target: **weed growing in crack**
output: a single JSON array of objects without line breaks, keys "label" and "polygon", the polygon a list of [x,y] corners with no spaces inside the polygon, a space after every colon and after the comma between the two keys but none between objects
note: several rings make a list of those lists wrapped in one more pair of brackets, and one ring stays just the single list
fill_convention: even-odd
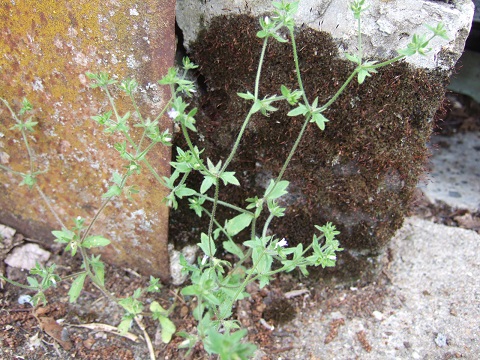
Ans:
[{"label": "weed growing in crack", "polygon": [[[100,256],[89,255],[90,249],[108,246],[111,241],[101,235],[92,235],[92,229],[98,217],[113,198],[124,195],[129,198],[139,191],[131,180],[147,168],[158,182],[170,190],[165,200],[170,207],[177,209],[177,199],[188,198],[191,210],[198,216],[206,215],[209,220],[208,228],[201,234],[198,245],[203,253],[195,264],[190,264],[182,256],[181,261],[184,272],[189,274],[190,283],[180,291],[183,296],[197,299],[193,315],[198,325],[195,333],[177,332],[184,340],[179,347],[191,349],[200,342],[209,354],[217,354],[222,359],[246,359],[254,355],[255,345],[243,341],[247,333],[232,316],[236,302],[249,296],[246,289],[251,282],[258,282],[261,288],[267,285],[275,274],[299,269],[303,275],[308,275],[308,266],[335,267],[337,252],[342,250],[336,237],[339,233],[333,224],[317,225],[310,244],[305,247],[301,244],[291,248],[283,237],[271,234],[270,227],[272,219],[283,217],[286,210],[279,205],[279,199],[288,193],[289,181],[284,179],[284,174],[302,139],[308,126],[313,122],[322,132],[329,120],[323,114],[343,92],[355,77],[360,85],[378,69],[417,53],[423,55],[428,51],[428,43],[436,36],[447,37],[442,24],[429,28],[433,33],[430,37],[414,35],[408,47],[398,51],[398,57],[380,63],[363,60],[361,34],[361,15],[366,9],[365,0],[357,0],[350,3],[358,28],[358,53],[345,56],[357,66],[326,104],[321,104],[318,98],[309,101],[305,93],[298,59],[293,18],[300,2],[273,2],[273,16],[260,19],[261,30],[256,34],[263,42],[255,82],[252,89],[237,95],[252,103],[229,154],[224,162],[202,157],[202,150],[192,143],[188,132],[196,132],[195,119],[197,109],[190,109],[184,98],[191,97],[195,91],[194,83],[186,78],[187,72],[197,67],[186,57],[182,69],[171,68],[158,84],[170,87],[171,99],[155,119],[143,118],[135,99],[137,84],[134,80],[125,80],[118,85],[130,98],[138,122],[132,126],[141,129],[141,139],[136,143],[130,135],[131,112],[120,115],[110,89],[118,83],[105,73],[87,73],[92,88],[99,88],[107,95],[111,110],[92,118],[104,129],[105,133],[122,135],[125,141],[113,145],[127,164],[122,171],[114,173],[111,186],[102,196],[102,204],[94,217],[87,224],[83,218],[75,218],[73,228],[67,228],[55,212],[48,199],[37,184],[37,177],[46,171],[36,169],[34,154],[26,136],[38,124],[29,119],[21,120],[34,107],[25,99],[17,115],[6,100],[1,99],[16,123],[12,128],[20,131],[30,159],[29,169],[25,172],[17,172],[1,164],[0,168],[22,177],[20,184],[36,189],[56,218],[62,229],[52,232],[56,239],[74,256],[79,253],[83,261],[82,270],[64,280],[55,274],[55,265],[45,268],[37,264],[27,278],[28,286],[2,277],[5,281],[37,293],[31,300],[34,306],[46,302],[45,291],[63,281],[71,281],[69,294],[70,302],[76,302],[88,278],[107,298],[117,303],[126,311],[118,329],[125,334],[134,321],[143,332],[152,358],[156,357],[141,318],[145,314],[159,321],[162,331],[162,340],[168,344],[177,328],[168,317],[173,308],[165,309],[157,302],[152,302],[147,312],[141,298],[147,293],[160,291],[160,281],[152,276],[148,288],[136,290],[131,297],[117,299],[105,288],[105,269]],[[221,188],[241,185],[229,167],[241,144],[244,133],[253,115],[257,113],[267,116],[277,110],[275,103],[285,100],[292,107],[287,116],[304,118],[303,125],[277,177],[271,180],[265,192],[246,199],[244,209],[221,200]],[[267,95],[258,93],[266,48],[270,40],[291,43],[298,88],[290,89],[282,85],[279,90],[280,95]],[[177,157],[171,164],[173,171],[170,177],[160,177],[145,157],[158,145],[171,146],[172,134],[159,128],[159,119],[167,113],[179,127],[188,149],[177,149]],[[217,206],[225,206],[239,213],[221,225],[216,217]],[[192,172],[199,172],[203,179],[197,190],[186,186],[186,180]],[[233,263],[220,257],[219,252],[220,247],[238,260]],[[247,229],[250,236],[242,242],[237,236]],[[268,213],[266,220],[260,224],[260,216],[264,211]],[[287,40],[279,31],[285,29],[289,36]]]}]

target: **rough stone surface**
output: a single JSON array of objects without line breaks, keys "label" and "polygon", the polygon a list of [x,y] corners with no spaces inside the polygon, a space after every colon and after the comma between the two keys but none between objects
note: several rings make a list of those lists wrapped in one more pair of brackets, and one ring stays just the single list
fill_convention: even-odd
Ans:
[{"label": "rough stone surface", "polygon": [[467,209],[473,213],[475,213],[480,210],[480,153],[479,148],[480,136],[480,132],[470,132],[445,136],[438,135],[433,137],[431,143],[432,151],[434,155],[430,162],[431,172],[429,175],[429,182],[421,188],[428,199],[433,203],[441,201],[447,204],[453,208],[462,209]]},{"label": "rough stone surface", "polygon": [[[432,51],[428,57],[412,57],[406,61],[418,67],[451,69],[463,51],[465,41],[471,26],[474,9],[473,0],[460,0],[451,2],[424,0],[397,0],[389,1],[371,0],[367,2],[370,7],[362,19],[362,28],[364,52],[367,57],[384,58],[395,56],[395,50],[406,47],[412,35],[425,33],[424,24],[433,25],[441,21],[445,24],[450,40],[447,44],[442,39],[436,39],[431,43]],[[188,0],[177,0],[177,22],[183,31],[185,45],[188,49],[189,45],[196,40],[200,31],[207,28],[214,16],[246,14],[256,17],[272,11],[271,0],[212,0],[208,1]],[[349,52],[354,52],[357,47],[357,38],[355,21],[349,7],[350,2],[343,0],[302,0],[295,20],[299,24],[303,24],[316,30],[328,32],[337,40],[340,49]]]},{"label": "rough stone surface", "polygon": [[[477,359],[480,348],[478,320],[480,316],[480,236],[474,231],[444,226],[416,218],[409,218],[390,244],[390,262],[385,271],[388,281],[383,284],[374,284],[365,292],[361,289],[353,288],[341,290],[332,296],[327,296],[326,302],[335,305],[329,309],[321,305],[321,309],[307,307],[299,310],[297,318],[291,323],[277,329],[279,347],[295,349],[281,353],[281,359],[333,359],[342,360],[358,358],[368,360],[387,359]],[[343,324],[338,326],[336,335],[332,336],[331,323],[342,318]],[[387,293],[383,299],[376,299],[370,294]],[[356,298],[352,306],[351,298]]]},{"label": "rough stone surface", "polygon": [[[89,221],[101,205],[100,195],[106,190],[114,170],[122,171],[124,163],[113,148],[114,143],[124,139],[109,137],[89,118],[110,108],[101,90],[89,88],[85,72],[106,71],[118,79],[135,78],[141,86],[136,96],[144,116],[154,117],[164,105],[169,96],[168,90],[154,85],[173,63],[175,47],[174,30],[175,0],[132,1],[128,0],[108,1],[93,0],[88,2],[52,1],[34,1],[30,2],[4,1],[0,7],[0,81],[2,85],[0,96],[8,101],[17,112],[24,96],[35,106],[33,117],[39,124],[37,131],[28,135],[40,169],[48,169],[48,173],[39,177],[39,185],[68,227],[72,226],[72,218],[80,216]],[[133,267],[142,272],[168,279],[169,275],[167,244],[168,209],[161,203],[166,191],[149,176],[134,178],[141,191],[133,202],[121,199],[115,200],[106,210],[93,229],[94,234],[102,234],[112,240],[112,244],[103,250],[103,257],[108,261]],[[50,231],[59,226],[37,193],[18,186],[19,178],[11,173],[0,171],[0,220],[32,238],[47,240],[52,238]],[[28,158],[18,133],[11,131],[12,120],[7,108],[0,106],[0,160],[3,165],[20,172],[28,169]],[[160,146],[148,160],[162,175],[169,175],[170,149]],[[121,113],[130,110],[128,99],[114,90]],[[160,125],[162,129],[171,127],[170,120],[163,118]]]}]

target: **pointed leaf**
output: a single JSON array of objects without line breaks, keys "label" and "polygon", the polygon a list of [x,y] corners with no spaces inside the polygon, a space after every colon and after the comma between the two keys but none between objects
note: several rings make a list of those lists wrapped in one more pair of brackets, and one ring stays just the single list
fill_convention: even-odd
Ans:
[{"label": "pointed leaf", "polygon": [[231,236],[235,236],[236,235],[249,226],[253,218],[250,214],[245,213],[241,213],[243,214],[238,215],[230,220],[228,222],[226,228],[227,233]]},{"label": "pointed leaf", "polygon": [[83,289],[84,282],[87,275],[87,273],[82,273],[73,281],[69,291],[68,293],[69,295],[69,302],[72,303],[76,301],[80,294],[82,289]]},{"label": "pointed leaf", "polygon": [[201,185],[200,192],[203,194],[210,189],[211,186],[214,185],[216,179],[210,176],[205,176],[205,177]]},{"label": "pointed leaf", "polygon": [[201,241],[198,245],[206,255],[212,257],[215,255],[216,249],[215,244],[212,238],[209,238],[207,234],[203,233],[201,235]]},{"label": "pointed leaf", "polygon": [[82,243],[81,246],[88,249],[98,247],[103,247],[109,245],[111,242],[107,239],[99,235],[94,235],[96,236],[90,236],[85,239]]},{"label": "pointed leaf", "polygon": [[228,241],[224,241],[222,244],[224,249],[225,250],[230,253],[235,255],[241,259],[243,259],[244,255],[243,251],[242,251],[238,245],[234,243],[230,238]]},{"label": "pointed leaf", "polygon": [[174,324],[169,318],[165,316],[162,316],[158,319],[162,328],[161,332],[161,336],[163,343],[167,344],[171,341],[172,337],[176,330],[176,328]]},{"label": "pointed leaf", "polygon": [[226,186],[228,184],[232,184],[238,186],[240,185],[240,184],[236,177],[234,176],[235,172],[225,172],[221,175],[220,179],[221,178]]},{"label": "pointed leaf", "polygon": [[289,182],[285,180],[282,180],[275,185],[275,184],[274,180],[270,180],[270,184],[265,192],[265,196],[266,196],[271,200],[276,199],[288,193],[286,190],[289,184]]},{"label": "pointed leaf", "polygon": [[301,115],[305,115],[308,113],[308,109],[305,105],[301,104],[296,108],[291,110],[290,110],[287,115],[292,117]]}]

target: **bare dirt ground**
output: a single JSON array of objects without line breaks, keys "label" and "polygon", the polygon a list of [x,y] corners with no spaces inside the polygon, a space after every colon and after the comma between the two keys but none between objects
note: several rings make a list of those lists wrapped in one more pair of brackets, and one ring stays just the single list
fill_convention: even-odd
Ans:
[{"label": "bare dirt ground", "polygon": [[[384,268],[376,282],[362,285],[334,286],[319,283],[313,284],[290,275],[283,275],[261,291],[252,287],[252,298],[241,302],[236,309],[237,319],[249,329],[250,339],[260,347],[256,359],[447,359],[456,358],[475,359],[480,350],[479,340],[480,298],[479,244],[480,214],[451,208],[445,205],[426,203],[420,195],[412,212],[416,217],[407,221],[406,225],[392,242],[384,258]],[[26,294],[24,290],[3,283],[0,289],[0,359],[149,359],[148,350],[138,327],[131,328],[132,338],[127,339],[109,331],[103,324],[115,326],[121,321],[122,309],[108,302],[93,286],[87,285],[76,304],[68,304],[69,284],[61,283],[46,295],[50,303],[33,310],[29,304],[18,304],[19,295]],[[467,98],[455,96],[451,101],[457,101],[462,105],[453,109],[439,130],[443,133],[463,131],[478,131],[480,127],[480,107]],[[165,286],[162,292],[145,300],[159,302],[165,307],[176,304],[171,318],[175,323],[178,331],[193,331],[195,324],[191,316],[192,303],[178,296],[175,287]],[[210,359],[199,346],[188,358],[184,351],[176,349],[182,339],[175,336],[169,345],[162,344],[157,324],[145,318],[145,327],[154,345],[157,359]],[[149,280],[130,270],[106,266],[107,287],[117,295],[131,295],[135,289],[144,286]],[[32,241],[16,234],[11,244],[2,243],[3,249],[0,253],[0,271],[21,282],[25,281],[26,272],[4,266],[3,261],[13,246]],[[51,254],[50,262],[56,262],[62,276],[80,270],[80,262],[57,252]]]}]

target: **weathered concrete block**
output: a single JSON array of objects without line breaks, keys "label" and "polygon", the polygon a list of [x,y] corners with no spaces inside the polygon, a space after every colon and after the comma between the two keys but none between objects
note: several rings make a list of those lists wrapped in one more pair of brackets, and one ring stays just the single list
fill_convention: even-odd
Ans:
[{"label": "weathered concrete block", "polygon": [[[28,136],[41,170],[48,167],[48,173],[39,177],[39,184],[64,222],[71,226],[73,217],[81,216],[89,221],[100,206],[102,193],[106,190],[114,170],[121,171],[126,164],[119,157],[112,145],[121,138],[108,137],[89,117],[109,109],[105,94],[98,90],[89,88],[85,72],[106,71],[119,79],[134,78],[141,84],[137,99],[145,117],[155,116],[170,97],[169,90],[155,85],[173,63],[175,48],[174,28],[175,0],[127,0],[105,1],[92,0],[87,2],[55,1],[3,1],[0,10],[0,96],[4,98],[18,111],[20,102],[24,96],[35,106],[34,119],[40,123],[36,131]],[[109,206],[96,224],[93,233],[102,234],[113,241],[103,252],[103,258],[112,263],[129,266],[142,272],[169,279],[167,244],[168,210],[162,201],[166,191],[148,175],[148,169],[143,169],[144,176],[134,178],[141,191],[133,202],[118,198]],[[60,227],[36,192],[18,186],[19,179],[11,173],[0,171],[0,222],[14,227],[27,236],[47,241],[52,238],[50,231]],[[8,129],[13,125],[10,114],[3,104],[0,108],[0,157],[2,164],[20,172],[28,169],[28,157],[18,133]],[[166,147],[160,147],[148,160],[163,175],[169,175],[170,150]],[[115,91],[120,111],[130,110],[128,99]],[[160,126],[164,129],[170,127],[169,119],[163,118]]]},{"label": "weathered concrete block", "polygon": [[[394,57],[396,49],[405,47],[413,33],[424,33],[423,23],[434,25],[439,21],[444,21],[451,41],[432,42],[432,52],[425,58],[413,57],[404,62],[385,67],[362,85],[350,84],[346,91],[324,115],[330,120],[323,133],[315,125],[309,128],[285,176],[290,182],[289,197],[283,200],[289,209],[285,216],[272,225],[272,230],[281,237],[286,237],[291,245],[310,242],[315,225],[331,221],[342,231],[339,239],[345,251],[340,253],[336,268],[328,272],[345,280],[368,279],[375,274],[386,244],[403,222],[415,188],[423,173],[428,154],[426,143],[432,131],[433,118],[443,98],[449,74],[461,52],[471,23],[473,8],[471,1],[457,1],[454,5],[430,1],[406,1],[371,1],[371,7],[363,19],[366,57],[373,60]],[[185,34],[185,40],[205,79],[209,91],[199,102],[200,110],[197,123],[199,145],[206,148],[204,155],[216,160],[228,153],[250,104],[237,97],[236,92],[252,91],[262,42],[254,36],[259,29],[258,16],[270,9],[270,1],[253,1],[229,2],[212,0],[204,4],[197,1],[178,1],[177,19]],[[298,29],[297,48],[308,99],[318,97],[323,104],[332,96],[355,67],[342,56],[344,51],[355,52],[356,42],[355,23],[348,9],[348,1],[301,1],[297,23],[307,25]],[[285,104],[268,118],[256,116],[249,126],[237,157],[231,166],[238,174],[244,189],[230,189],[219,196],[244,207],[246,198],[263,193],[269,180],[277,175],[300,129],[303,120],[286,116],[290,108]],[[261,79],[260,96],[279,94],[280,84],[296,89],[293,60],[289,44],[271,43],[268,47]],[[174,236],[199,227],[181,212],[173,214],[171,237],[179,243],[183,240]],[[233,215],[228,211],[220,215],[220,223]]]},{"label": "weathered concrete block", "polygon": [[[366,57],[385,58],[396,56],[395,50],[406,47],[413,33],[421,34],[426,31],[425,24],[433,25],[441,21],[445,24],[451,40],[447,43],[442,39],[436,39],[431,43],[432,51],[428,57],[410,57],[407,62],[423,68],[451,68],[456,62],[463,51],[465,41],[471,26],[474,9],[472,0],[447,1],[443,0],[370,0],[368,12],[362,18],[363,50]],[[210,0],[206,2],[191,0],[177,0],[177,21],[183,32],[185,45],[188,49],[190,44],[196,40],[200,31],[208,28],[211,21],[216,16],[245,14],[256,17],[272,11],[271,0]],[[343,0],[301,0],[298,13],[295,19],[297,24],[330,33],[336,41],[342,57],[344,51],[354,52],[357,46],[356,24],[349,7],[351,2]]]}]

